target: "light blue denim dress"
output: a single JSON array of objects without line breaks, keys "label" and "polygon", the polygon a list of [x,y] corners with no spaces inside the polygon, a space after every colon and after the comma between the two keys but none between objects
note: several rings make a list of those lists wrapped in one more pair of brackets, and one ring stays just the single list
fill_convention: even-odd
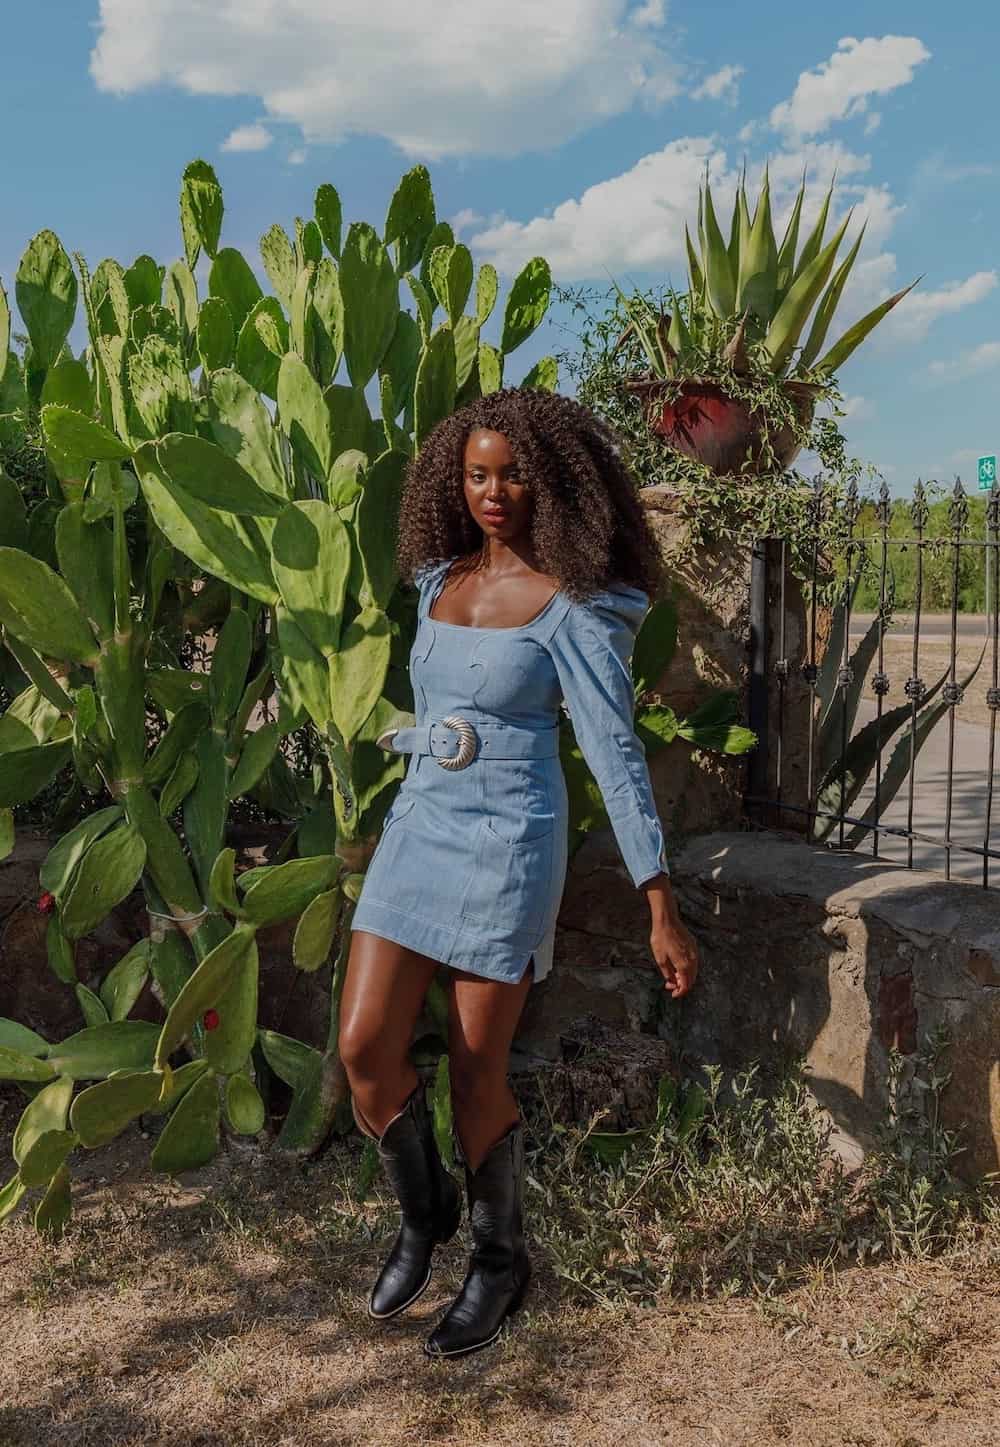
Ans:
[{"label": "light blue denim dress", "polygon": [[[619,585],[576,604],[559,591],[533,620],[516,627],[486,628],[452,624],[428,616],[453,560],[449,557],[419,572],[418,627],[410,659],[416,723],[383,740],[383,747],[410,754],[407,771],[370,862],[351,926],[392,940],[458,969],[502,982],[518,982],[533,958],[536,982],[549,974],[567,866],[568,800],[558,749],[560,708],[565,702],[583,755],[601,791],[625,866],[636,886],[668,869],[662,827],[656,810],[643,746],[634,729],[634,689],[629,666],[634,640],[650,603],[645,591]],[[449,770],[440,760],[459,757],[463,730],[440,721],[457,715],[473,728],[470,763]]]}]

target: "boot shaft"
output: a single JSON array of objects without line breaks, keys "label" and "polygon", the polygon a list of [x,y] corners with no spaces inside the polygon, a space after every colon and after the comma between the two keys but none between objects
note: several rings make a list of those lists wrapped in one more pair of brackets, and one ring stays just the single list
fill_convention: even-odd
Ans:
[{"label": "boot shaft", "polygon": [[524,1254],[523,1212],[524,1164],[524,1127],[518,1122],[494,1145],[476,1170],[465,1167],[474,1260],[488,1268],[499,1269],[510,1265]]}]

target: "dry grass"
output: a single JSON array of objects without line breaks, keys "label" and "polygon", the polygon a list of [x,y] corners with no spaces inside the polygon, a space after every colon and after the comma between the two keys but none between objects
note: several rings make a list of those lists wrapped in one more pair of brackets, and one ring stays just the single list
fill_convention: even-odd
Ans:
[{"label": "dry grass", "polygon": [[[798,1092],[764,1110],[759,1091],[745,1091],[728,1116],[713,1102],[685,1146],[668,1130],[614,1171],[599,1169],[576,1133],[531,1154],[528,1202],[537,1272],[529,1307],[500,1347],[463,1362],[432,1364],[420,1352],[422,1338],[461,1280],[464,1262],[460,1239],[443,1251],[432,1291],[400,1322],[378,1328],[365,1317],[364,1295],[394,1226],[388,1204],[377,1196],[359,1200],[359,1149],[342,1142],[303,1170],[282,1165],[258,1148],[228,1150],[210,1170],[179,1183],[149,1177],[138,1131],[87,1157],[75,1180],[75,1220],[60,1243],[40,1241],[23,1214],[9,1223],[0,1239],[6,1350],[0,1359],[0,1443],[5,1447],[153,1447],[317,1447],[321,1444],[608,1444],[733,1447],[787,1442],[806,1447],[954,1447],[1000,1442],[1000,1216],[961,1208],[938,1170],[940,1141],[925,1155],[936,1184],[914,1211],[916,1175],[877,1167],[869,1181],[847,1179],[828,1156]],[[21,1103],[8,1094],[2,1122],[5,1145]],[[773,1161],[758,1159],[764,1138],[774,1144]]]}]

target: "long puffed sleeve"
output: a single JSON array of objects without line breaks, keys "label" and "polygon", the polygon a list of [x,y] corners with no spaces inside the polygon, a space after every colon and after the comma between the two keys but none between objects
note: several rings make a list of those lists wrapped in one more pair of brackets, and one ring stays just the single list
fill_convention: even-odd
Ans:
[{"label": "long puffed sleeve", "polygon": [[636,588],[617,586],[570,607],[546,644],[553,659],[579,747],[599,787],[624,862],[636,887],[660,873],[668,873],[663,830],[655,805],[644,747],[634,728],[635,694],[629,665],[635,638],[649,606],[648,594]]}]

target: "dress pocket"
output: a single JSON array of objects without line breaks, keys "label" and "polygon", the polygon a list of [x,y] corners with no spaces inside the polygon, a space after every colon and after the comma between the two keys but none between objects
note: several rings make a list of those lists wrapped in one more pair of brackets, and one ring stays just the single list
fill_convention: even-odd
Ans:
[{"label": "dress pocket", "polygon": [[489,819],[484,819],[480,827],[475,868],[464,899],[462,913],[512,937],[535,938],[548,909],[555,833],[553,828],[542,836],[511,844],[499,836]]}]

